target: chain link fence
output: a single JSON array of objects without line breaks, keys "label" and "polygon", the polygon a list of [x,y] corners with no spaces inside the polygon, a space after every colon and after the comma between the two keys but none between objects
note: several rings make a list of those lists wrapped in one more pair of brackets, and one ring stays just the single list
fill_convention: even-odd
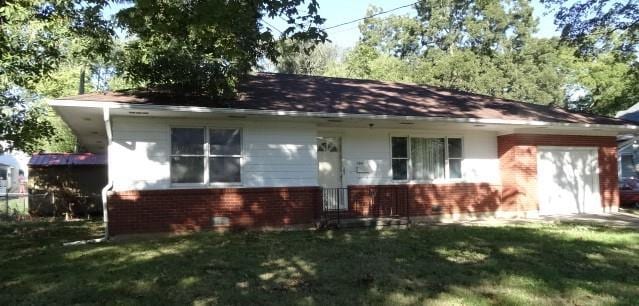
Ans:
[{"label": "chain link fence", "polygon": [[102,212],[102,202],[101,195],[97,194],[75,194],[73,195],[50,192],[42,193],[5,193],[0,195],[0,219],[17,221],[29,219],[36,217],[55,217],[76,218],[94,216],[99,216]]},{"label": "chain link fence", "polygon": [[29,216],[29,195],[25,193],[5,193],[0,195],[0,218],[5,219],[13,219],[20,220]]}]

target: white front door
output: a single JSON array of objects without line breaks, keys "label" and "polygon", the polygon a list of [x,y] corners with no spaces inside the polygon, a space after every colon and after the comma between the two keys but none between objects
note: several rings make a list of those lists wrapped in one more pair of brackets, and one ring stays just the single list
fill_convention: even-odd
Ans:
[{"label": "white front door", "polygon": [[539,213],[544,215],[553,214],[592,213],[603,213],[599,194],[598,173],[598,153],[596,148],[539,147],[538,152],[538,174],[537,172],[539,203]]},{"label": "white front door", "polygon": [[347,209],[348,206],[347,193],[345,189],[339,189],[343,187],[342,182],[341,147],[340,138],[333,136],[317,137],[317,151],[319,180],[319,184],[323,189],[324,208],[329,210],[336,209]]}]

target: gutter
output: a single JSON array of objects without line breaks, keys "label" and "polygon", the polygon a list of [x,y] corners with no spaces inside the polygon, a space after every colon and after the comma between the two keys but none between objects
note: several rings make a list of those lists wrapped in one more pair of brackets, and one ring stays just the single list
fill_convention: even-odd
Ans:
[{"label": "gutter", "polygon": [[113,109],[155,111],[189,112],[192,113],[210,113],[221,114],[279,116],[298,117],[319,118],[323,119],[328,118],[379,120],[387,119],[426,122],[446,122],[459,123],[482,124],[510,125],[541,126],[567,128],[577,128],[581,129],[586,128],[599,128],[620,131],[639,130],[639,126],[631,124],[616,125],[608,124],[570,123],[552,122],[532,120],[518,120],[474,118],[425,117],[417,116],[382,115],[362,114],[336,113],[293,111],[261,110],[251,109],[219,108],[188,106],[154,105],[142,104],[136,104],[82,100],[51,100],[47,103],[52,106],[65,107],[106,108]]}]

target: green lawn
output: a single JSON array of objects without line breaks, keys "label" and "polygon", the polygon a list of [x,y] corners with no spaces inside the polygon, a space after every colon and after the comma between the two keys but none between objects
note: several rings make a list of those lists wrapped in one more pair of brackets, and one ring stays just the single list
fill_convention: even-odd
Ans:
[{"label": "green lawn", "polygon": [[201,233],[184,236],[134,240],[68,247],[63,247],[61,242],[100,236],[100,224],[90,222],[0,224],[0,305],[29,304],[219,304],[223,305],[286,304],[316,305],[347,304],[439,304],[584,305],[639,304],[639,231],[575,225],[533,225],[500,227],[460,226],[416,227],[403,230],[359,230],[280,232]]},{"label": "green lawn", "polygon": [[26,197],[10,197],[8,201],[5,197],[0,197],[0,219],[5,218],[13,218],[17,216],[24,216],[28,214],[28,209],[26,199]]}]

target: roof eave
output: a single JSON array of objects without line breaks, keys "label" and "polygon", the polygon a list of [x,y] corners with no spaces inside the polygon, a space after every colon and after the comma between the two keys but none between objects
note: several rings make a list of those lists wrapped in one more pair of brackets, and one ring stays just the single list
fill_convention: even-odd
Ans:
[{"label": "roof eave", "polygon": [[288,111],[265,110],[226,108],[215,108],[195,106],[181,106],[149,104],[137,104],[113,102],[84,100],[48,100],[47,102],[50,106],[69,107],[101,108],[143,110],[151,110],[181,112],[206,113],[254,115],[277,116],[288,116],[317,118],[321,117],[325,118],[362,119],[381,120],[385,119],[394,120],[404,120],[428,122],[466,123],[477,124],[488,124],[518,126],[524,125],[527,126],[540,127],[544,126],[562,128],[574,128],[593,129],[595,128],[627,132],[639,130],[639,126],[631,124],[621,124],[617,125],[607,124],[585,123],[554,122],[530,120],[517,120],[477,118],[424,117],[418,116],[407,116],[385,115],[338,113]]}]

